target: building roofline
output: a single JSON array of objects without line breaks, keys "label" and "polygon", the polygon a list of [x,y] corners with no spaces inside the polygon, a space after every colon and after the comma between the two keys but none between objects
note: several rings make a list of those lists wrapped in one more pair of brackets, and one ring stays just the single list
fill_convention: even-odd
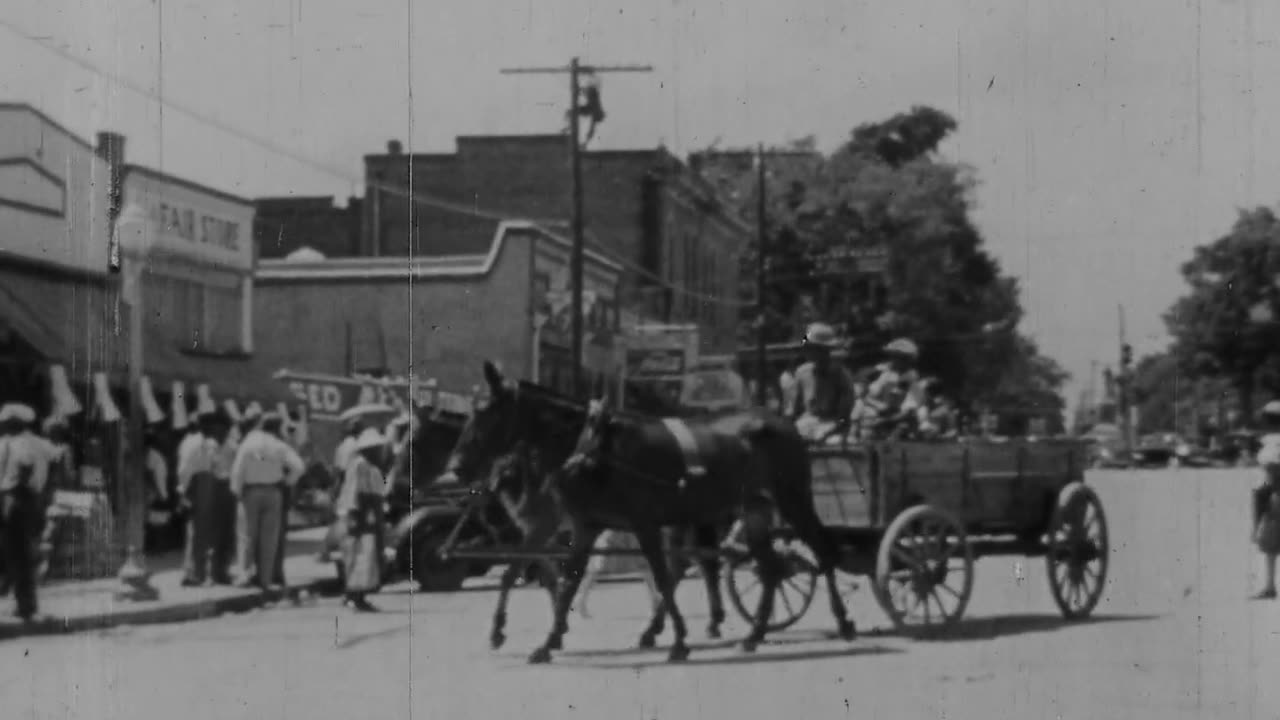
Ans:
[{"label": "building roofline", "polygon": [[24,110],[33,114],[46,124],[62,133],[70,139],[92,152],[96,152],[96,148],[93,144],[76,133],[72,132],[60,123],[54,120],[44,112],[30,103],[22,102],[0,102],[0,110]]},{"label": "building roofline", "polygon": [[[259,260],[255,274],[255,281],[278,282],[328,280],[426,278],[457,279],[486,277],[492,270],[502,253],[509,233],[523,231],[536,233],[564,247],[573,247],[569,240],[539,224],[526,221],[504,221],[498,223],[488,252],[480,254],[464,254],[414,258],[409,263],[402,257],[381,257],[333,258],[312,262],[291,262],[281,259]],[[621,275],[624,270],[622,265],[599,253],[587,249],[585,254],[590,260]]]},{"label": "building roofline", "polygon": [[144,166],[136,164],[126,164],[123,169],[125,177],[134,172],[148,176],[154,179],[184,187],[190,190],[210,195],[226,201],[245,206],[252,209],[256,207],[252,200],[175,176]]}]

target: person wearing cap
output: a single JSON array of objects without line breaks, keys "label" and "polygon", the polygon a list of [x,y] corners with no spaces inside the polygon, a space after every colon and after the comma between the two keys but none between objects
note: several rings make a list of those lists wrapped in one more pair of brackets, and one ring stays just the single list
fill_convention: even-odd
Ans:
[{"label": "person wearing cap", "polygon": [[1263,587],[1252,597],[1259,600],[1268,600],[1277,598],[1276,577],[1277,555],[1280,555],[1280,401],[1270,401],[1262,410],[1263,435],[1260,439],[1261,447],[1257,455],[1257,462],[1261,471],[1253,489],[1253,505],[1254,539],[1264,559],[1264,574]]},{"label": "person wearing cap", "polygon": [[[245,517],[243,504],[224,496],[224,500],[231,503],[227,511],[234,515],[235,531],[234,539],[235,545],[235,572],[243,578],[252,574],[252,559],[248,552],[247,522]],[[263,411],[259,403],[253,401],[245,408],[236,427],[236,431],[228,441],[227,455],[233,461],[239,444],[258,426],[263,416]]]},{"label": "person wearing cap", "polygon": [[247,536],[246,555],[255,566],[254,575],[242,577],[242,583],[255,585],[264,589],[278,589],[273,578],[277,555],[280,551],[280,524],[284,517],[284,490],[296,483],[305,468],[302,459],[280,436],[283,420],[275,412],[263,416],[260,425],[249,433],[239,445],[231,471],[231,491],[239,501],[245,515]]},{"label": "person wearing cap", "polygon": [[355,453],[349,464],[335,508],[339,518],[345,522],[347,530],[343,550],[344,577],[347,605],[358,611],[368,612],[377,610],[367,599],[367,595],[381,587],[381,571],[383,526],[384,478],[376,463],[386,440],[375,428],[366,428],[356,440]]},{"label": "person wearing cap", "polygon": [[29,406],[18,404],[8,404],[0,408],[0,432],[3,436],[0,446],[0,546],[3,552],[5,573],[15,595],[16,615],[28,622],[35,619],[38,609],[36,592],[37,562],[35,546],[40,529],[43,512],[38,503],[52,455],[46,447],[50,445],[30,432],[37,416]]},{"label": "person wearing cap", "polygon": [[217,516],[217,480],[215,474],[215,461],[220,443],[218,438],[226,433],[217,410],[204,410],[197,415],[195,424],[180,445],[178,453],[178,493],[184,506],[188,508],[188,537],[184,586],[201,586],[209,577],[220,573],[216,563],[210,569],[210,556],[215,555],[218,537]]},{"label": "person wearing cap", "polygon": [[854,407],[855,397],[853,377],[847,368],[832,359],[831,354],[838,344],[834,328],[824,323],[814,323],[807,329],[803,344],[807,360],[795,372],[795,397],[791,412],[801,433],[810,439],[823,440],[846,425]]},{"label": "person wearing cap", "polygon": [[921,402],[920,395],[919,376],[915,369],[919,354],[918,348],[914,342],[905,338],[899,338],[889,343],[883,350],[888,360],[875,368],[876,378],[869,384],[866,402],[871,409],[878,414],[882,422],[913,418]]}]

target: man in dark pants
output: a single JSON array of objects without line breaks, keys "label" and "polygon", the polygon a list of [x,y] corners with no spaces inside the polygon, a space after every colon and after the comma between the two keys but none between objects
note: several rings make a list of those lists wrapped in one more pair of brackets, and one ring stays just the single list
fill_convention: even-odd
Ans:
[{"label": "man in dark pants", "polygon": [[36,594],[36,563],[34,537],[40,526],[38,495],[40,488],[34,486],[39,463],[48,462],[28,439],[33,436],[26,432],[35,422],[35,414],[28,406],[10,404],[0,408],[0,430],[3,434],[0,444],[0,543],[3,547],[5,565],[16,600],[16,614],[26,622],[34,621],[38,608]]}]

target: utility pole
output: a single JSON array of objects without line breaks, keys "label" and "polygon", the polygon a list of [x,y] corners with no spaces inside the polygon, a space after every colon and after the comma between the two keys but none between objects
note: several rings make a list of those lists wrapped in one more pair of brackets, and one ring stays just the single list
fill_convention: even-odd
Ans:
[{"label": "utility pole", "polygon": [[[767,353],[765,331],[767,310],[766,299],[766,253],[767,231],[766,204],[766,175],[763,143],[759,143],[757,149],[757,321],[757,403],[762,409],[767,403]],[[784,413],[786,408],[780,408]]]},{"label": "utility pole", "polygon": [[[584,65],[575,56],[567,67],[535,67],[502,69],[501,74],[569,74],[570,84],[569,137],[572,206],[571,217],[572,247],[570,267],[573,376],[574,395],[581,399],[587,397],[583,369],[583,302],[584,268],[583,194],[581,175],[580,115],[592,110],[581,105],[581,76],[585,74],[593,77],[606,73],[649,73],[653,67],[645,65],[622,65],[604,66]],[[597,123],[604,116],[598,105],[598,93],[593,102],[598,113],[594,119]]]},{"label": "utility pole", "polygon": [[1132,453],[1134,442],[1130,407],[1131,401],[1131,374],[1130,367],[1132,359],[1132,349],[1126,342],[1125,311],[1122,304],[1118,308],[1119,351],[1118,382],[1118,409],[1121,414],[1121,427],[1126,453]]},{"label": "utility pole", "polygon": [[758,143],[756,151],[757,181],[757,205],[756,209],[757,249],[756,279],[757,289],[757,345],[756,350],[757,372],[757,402],[762,408],[767,404],[767,379],[768,373],[767,350],[765,333],[767,310],[767,254],[768,250],[767,183],[766,156],[811,157],[815,154],[811,152],[776,150],[765,151],[763,143]]}]

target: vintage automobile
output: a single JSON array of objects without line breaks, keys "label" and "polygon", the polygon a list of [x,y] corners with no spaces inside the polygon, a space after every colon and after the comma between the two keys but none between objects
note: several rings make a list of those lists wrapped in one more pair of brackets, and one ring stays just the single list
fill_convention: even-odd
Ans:
[{"label": "vintage automobile", "polygon": [[[468,506],[475,500],[468,487],[430,482],[415,487],[406,473],[388,472],[391,485],[385,503],[384,581],[389,582],[411,577],[423,592],[446,592],[460,589],[467,579],[486,575],[496,563],[488,560],[443,558],[438,551],[455,532],[454,547],[472,549],[519,544],[521,533],[501,508],[495,504],[485,507],[483,512],[468,512]],[[419,410],[419,417],[429,438],[423,452],[413,460],[435,469],[418,473],[420,477],[435,478],[455,444],[466,419],[466,415],[448,410],[427,408]],[[340,526],[336,523],[327,540],[325,552],[342,578]],[[536,563],[525,577],[530,580],[537,577]]]}]

